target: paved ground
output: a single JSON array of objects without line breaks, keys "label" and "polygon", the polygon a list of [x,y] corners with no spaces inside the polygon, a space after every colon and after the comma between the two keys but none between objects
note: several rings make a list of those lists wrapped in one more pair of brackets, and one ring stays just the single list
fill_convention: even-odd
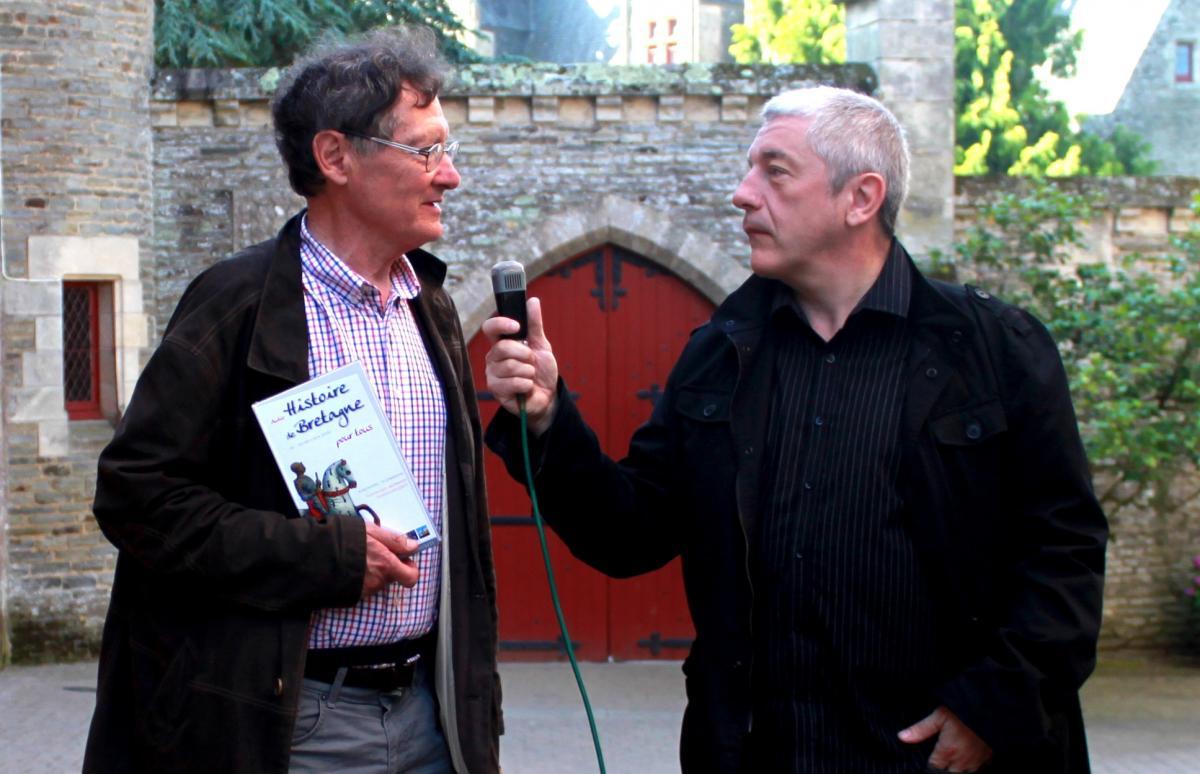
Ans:
[{"label": "paved ground", "polygon": [[[1107,660],[1085,687],[1083,696],[1094,770],[1098,774],[1193,774],[1200,771],[1200,666],[1129,660]],[[0,772],[16,774],[79,772],[84,735],[94,702],[94,662],[30,667],[12,667],[0,672]],[[607,770],[616,774],[650,774],[678,771],[676,745],[683,702],[679,663],[584,664],[583,669],[605,751]],[[502,761],[507,774],[541,774],[595,771],[594,754],[586,720],[569,667],[564,664],[503,664],[507,733],[502,742]]]}]

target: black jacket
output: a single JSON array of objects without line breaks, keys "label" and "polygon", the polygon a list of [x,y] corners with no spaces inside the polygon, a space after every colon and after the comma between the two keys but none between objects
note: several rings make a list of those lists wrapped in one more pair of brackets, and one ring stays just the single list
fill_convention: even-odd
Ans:
[{"label": "black jacket", "polygon": [[[1057,349],[1042,325],[1027,314],[977,291],[916,276],[908,315],[913,340],[905,367],[900,486],[914,539],[955,637],[946,648],[957,656],[937,692],[945,703],[994,748],[999,770],[1082,772],[1089,768],[1076,690],[1093,669],[1100,619],[1106,521],[1096,501]],[[628,456],[618,464],[605,457],[561,383],[555,422],[536,444],[538,496],[547,520],[580,559],[608,574],[625,577],[657,569],[679,554],[697,638],[684,665],[688,700],[680,746],[684,772],[738,771],[750,719],[751,589],[746,544],[763,497],[757,486],[768,412],[771,357],[759,357],[775,281],[752,276],[718,308],[709,322],[693,333],[648,421],[632,438]],[[517,422],[502,411],[488,430],[487,443],[504,457],[511,473],[523,482]]]},{"label": "black jacket", "polygon": [[[191,283],[175,310],[163,340],[145,368],[114,439],[101,455],[94,511],[101,527],[120,552],[103,636],[96,707],[83,766],[87,772],[286,772],[305,659],[310,615],[317,608],[353,605],[360,597],[365,567],[365,529],[359,520],[332,520],[323,526],[300,517],[251,411],[252,403],[307,380],[307,328],[302,296],[298,216],[273,239],[209,268]],[[499,686],[496,668],[496,596],[475,394],[456,311],[442,285],[446,266],[428,253],[408,254],[423,286],[414,308],[443,385],[448,413],[448,477],[454,650],[452,659],[459,737],[470,772],[498,771]]]}]

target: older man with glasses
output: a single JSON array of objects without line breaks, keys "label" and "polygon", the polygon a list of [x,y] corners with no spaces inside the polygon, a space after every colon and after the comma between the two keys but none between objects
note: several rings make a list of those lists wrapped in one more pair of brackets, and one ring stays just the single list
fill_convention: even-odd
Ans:
[{"label": "older man with glasses", "polygon": [[[308,203],[276,236],[202,272],[187,289],[141,379],[117,434],[100,459],[94,514],[120,553],[101,653],[97,703],[87,747],[84,771],[261,772],[307,771],[498,772],[499,688],[496,670],[496,597],[475,392],[454,304],[443,287],[447,267],[419,247],[442,236],[442,197],[461,183],[438,95],[445,71],[428,29],[378,32],[310,54],[294,64],[273,99],[275,136],[293,187]],[[360,362],[389,422],[442,544],[417,554],[415,541],[357,517],[302,517],[252,415],[252,404],[354,361]]]}]

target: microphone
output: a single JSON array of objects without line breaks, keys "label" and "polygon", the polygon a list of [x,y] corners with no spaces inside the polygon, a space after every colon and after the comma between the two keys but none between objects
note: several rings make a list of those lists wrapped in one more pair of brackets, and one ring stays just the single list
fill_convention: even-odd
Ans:
[{"label": "microphone", "polygon": [[491,276],[497,311],[501,316],[515,320],[520,324],[520,329],[517,333],[505,335],[501,338],[523,340],[527,338],[526,299],[526,284],[524,268],[519,262],[509,260],[497,263],[492,269]]}]

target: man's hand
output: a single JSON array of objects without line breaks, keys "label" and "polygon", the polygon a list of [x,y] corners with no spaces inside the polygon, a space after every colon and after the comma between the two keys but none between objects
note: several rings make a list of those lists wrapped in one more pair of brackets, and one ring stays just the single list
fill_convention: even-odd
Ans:
[{"label": "man's hand", "polygon": [[930,769],[954,772],[974,772],[990,760],[993,754],[990,746],[965,725],[950,709],[943,705],[921,721],[899,732],[899,738],[906,743],[914,744],[922,742],[936,735],[937,741],[928,762]]},{"label": "man's hand", "polygon": [[539,299],[530,297],[527,302],[528,339],[524,342],[499,338],[503,335],[515,333],[520,329],[518,323],[508,318],[494,317],[484,322],[482,329],[493,345],[486,356],[486,379],[489,390],[507,411],[514,414],[519,413],[517,396],[524,396],[530,430],[537,437],[549,428],[554,416],[558,369],[549,341],[545,337]]},{"label": "man's hand", "polygon": [[413,587],[418,579],[418,569],[415,561],[412,557],[418,546],[418,542],[401,534],[386,529],[369,522],[366,526],[366,570],[364,575],[362,597],[364,599],[381,590],[391,583],[396,582],[407,587]]}]

